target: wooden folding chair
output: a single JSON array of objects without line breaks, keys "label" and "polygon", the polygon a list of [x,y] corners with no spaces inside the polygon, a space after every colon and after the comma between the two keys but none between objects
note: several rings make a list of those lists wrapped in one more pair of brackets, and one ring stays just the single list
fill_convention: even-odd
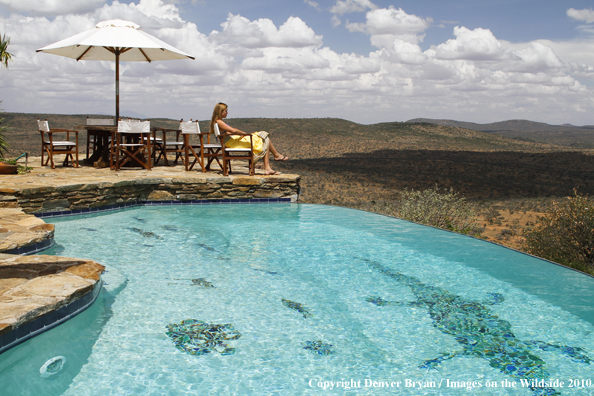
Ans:
[{"label": "wooden folding chair", "polygon": [[[178,159],[182,158],[185,151],[183,138],[181,137],[182,131],[181,129],[158,128],[154,129],[156,131],[162,131],[162,138],[157,138],[155,135],[153,142],[154,150],[153,157],[155,157],[155,166],[162,157],[167,167],[168,163],[167,153],[175,153],[174,165],[177,165]],[[171,140],[167,138],[167,133],[175,133],[175,138]]]},{"label": "wooden folding chair", "polygon": [[124,165],[129,164],[136,164],[150,171],[152,162],[151,151],[151,139],[150,120],[144,121],[124,121],[120,120],[118,123],[118,130],[112,133],[112,139],[110,161],[110,168],[118,170]]},{"label": "wooden folding chair", "polygon": [[[199,162],[201,166],[202,172],[206,172],[206,170],[210,170],[211,163],[215,160],[223,170],[222,163],[218,160],[222,157],[221,144],[210,144],[210,133],[201,133],[198,121],[192,121],[192,120],[185,122],[181,119],[180,124],[180,128],[183,138],[183,147],[185,156],[184,161],[186,171],[192,170],[195,164]],[[193,135],[198,136],[199,138],[199,144],[192,144],[190,140]],[[190,157],[194,158],[193,162],[190,165]],[[204,136],[206,136],[206,143],[205,141]]]},{"label": "wooden folding chair", "polygon": [[[42,143],[41,150],[41,166],[46,166],[51,163],[51,169],[55,169],[55,166],[53,158],[54,154],[65,154],[63,166],[68,166],[69,162],[74,167],[78,167],[78,135],[79,131],[75,130],[59,129],[50,129],[47,119],[41,122],[38,117],[37,121]],[[66,140],[56,140],[54,134],[58,133],[66,133]],[[75,135],[75,141],[70,141],[70,135],[71,133]],[[48,158],[44,161],[44,154],[47,154]]]},{"label": "wooden folding chair", "polygon": [[[222,167],[224,176],[228,176],[231,171],[232,173],[230,160],[244,160],[248,161],[249,175],[255,175],[255,155],[253,149],[253,137],[251,134],[247,135],[243,135],[230,133],[221,134],[218,124],[214,123],[214,132],[219,141],[221,149],[223,162]],[[229,148],[225,147],[225,143],[228,138],[233,135],[249,137],[250,143],[250,148]]]}]

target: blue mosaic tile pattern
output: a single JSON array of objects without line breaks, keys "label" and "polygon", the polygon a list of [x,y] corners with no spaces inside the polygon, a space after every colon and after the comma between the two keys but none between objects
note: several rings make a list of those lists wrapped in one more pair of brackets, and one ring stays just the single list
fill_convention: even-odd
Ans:
[{"label": "blue mosaic tile pattern", "polygon": [[292,309],[302,314],[305,319],[310,318],[308,317],[313,317],[313,314],[312,314],[300,303],[285,299],[281,299],[283,305],[290,309]]},{"label": "blue mosaic tile pattern", "polygon": [[188,319],[176,324],[176,323],[167,325],[167,334],[172,340],[177,348],[182,351],[194,355],[203,355],[216,351],[223,355],[230,355],[235,353],[235,348],[228,346],[225,342],[237,339],[241,337],[241,333],[233,328],[232,324],[211,324],[194,319]]},{"label": "blue mosaic tile pattern", "polygon": [[517,338],[512,331],[512,325],[491,312],[487,306],[499,303],[504,300],[502,295],[495,293],[488,294],[487,301],[482,303],[464,299],[441,288],[424,284],[419,279],[393,271],[376,262],[364,259],[372,268],[394,280],[411,288],[416,300],[411,302],[391,302],[378,297],[370,297],[366,300],[380,307],[393,306],[413,306],[427,309],[435,328],[446,334],[453,336],[460,345],[462,350],[446,353],[424,362],[418,368],[437,369],[442,362],[458,357],[474,357],[487,360],[490,366],[511,377],[531,381],[529,387],[535,396],[550,396],[562,394],[553,388],[539,385],[538,380],[548,380],[550,376],[546,368],[546,362],[530,352],[535,349],[556,352],[565,355],[573,361],[589,365],[591,361],[581,347],[573,347],[539,341],[524,341]]},{"label": "blue mosaic tile pattern", "polygon": [[154,238],[159,240],[163,240],[163,237],[160,236],[154,233],[149,231],[145,231],[141,229],[137,228],[126,228],[141,235],[146,238]]},{"label": "blue mosaic tile pattern", "polygon": [[215,287],[212,283],[208,281],[203,278],[197,278],[195,279],[191,279],[192,284],[195,286],[197,286],[203,288],[213,288]]},{"label": "blue mosaic tile pattern", "polygon": [[319,340],[314,341],[307,341],[302,343],[304,349],[308,350],[315,355],[321,355],[326,356],[334,353],[332,344],[328,344]]}]

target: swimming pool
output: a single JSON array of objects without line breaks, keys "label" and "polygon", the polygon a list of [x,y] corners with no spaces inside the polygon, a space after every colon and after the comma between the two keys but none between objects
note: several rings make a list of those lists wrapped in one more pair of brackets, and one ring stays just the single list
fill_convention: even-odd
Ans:
[{"label": "swimming pool", "polygon": [[[370,213],[336,207],[290,204],[143,207],[108,213],[47,220],[57,225],[54,254],[93,259],[107,266],[104,289],[94,306],[71,320],[0,355],[0,382],[6,394],[57,395],[329,394],[361,394],[458,395],[474,393],[487,395],[592,394],[594,347],[594,278],[487,242]],[[65,366],[55,374],[43,379],[39,369],[52,358],[64,356]]]}]

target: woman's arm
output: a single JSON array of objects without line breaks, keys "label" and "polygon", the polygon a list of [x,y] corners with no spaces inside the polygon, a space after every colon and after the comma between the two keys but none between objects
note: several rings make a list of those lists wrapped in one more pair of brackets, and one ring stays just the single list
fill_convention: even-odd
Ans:
[{"label": "woman's arm", "polygon": [[230,133],[233,134],[248,135],[248,133],[246,133],[236,128],[231,127],[222,120],[218,120],[216,121],[219,127],[219,129],[223,131],[222,134]]}]

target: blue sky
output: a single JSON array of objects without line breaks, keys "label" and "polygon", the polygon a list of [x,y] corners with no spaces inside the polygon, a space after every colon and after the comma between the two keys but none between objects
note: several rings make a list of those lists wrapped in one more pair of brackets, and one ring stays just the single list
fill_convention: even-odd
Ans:
[{"label": "blue sky", "polygon": [[93,27],[98,22],[109,19],[132,20],[146,31],[196,57],[196,61],[176,61],[124,64],[121,73],[121,109],[150,117],[191,118],[208,119],[215,103],[222,100],[230,105],[230,117],[338,117],[362,123],[402,121],[417,117],[454,119],[484,123],[512,119],[527,119],[555,124],[594,125],[594,14],[591,1],[513,0],[404,1],[370,0],[254,0],[250,1],[166,0],[0,0],[0,33],[11,37],[10,49],[16,57],[8,70],[0,69],[0,99],[6,111],[66,113],[113,113],[113,62],[76,61],[51,55],[35,53],[36,49]]},{"label": "blue sky", "polygon": [[[571,1],[539,0],[427,0],[387,1],[381,0],[372,2],[379,7],[393,6],[422,17],[432,17],[436,23],[427,32],[422,47],[426,49],[452,38],[452,28],[456,25],[461,25],[471,29],[487,26],[499,39],[518,42],[524,42],[540,39],[559,40],[577,38],[580,34],[576,29],[580,23],[566,15],[568,8],[581,9],[593,8],[592,0]],[[317,33],[323,35],[325,44],[339,52],[354,52],[364,55],[373,50],[366,35],[360,33],[346,34],[344,27],[334,28],[330,21],[333,15],[330,10],[337,1],[325,0],[318,0],[319,10],[302,1],[296,0],[275,1],[271,0],[254,1],[205,1],[197,4],[185,3],[179,4],[180,12],[187,13],[188,19],[196,23],[205,32],[220,29],[220,22],[224,20],[229,12],[238,13],[250,19],[269,18],[278,26],[283,23],[291,16],[298,16],[305,20]],[[347,14],[344,19],[356,22],[364,22],[365,14],[360,12]]]}]

